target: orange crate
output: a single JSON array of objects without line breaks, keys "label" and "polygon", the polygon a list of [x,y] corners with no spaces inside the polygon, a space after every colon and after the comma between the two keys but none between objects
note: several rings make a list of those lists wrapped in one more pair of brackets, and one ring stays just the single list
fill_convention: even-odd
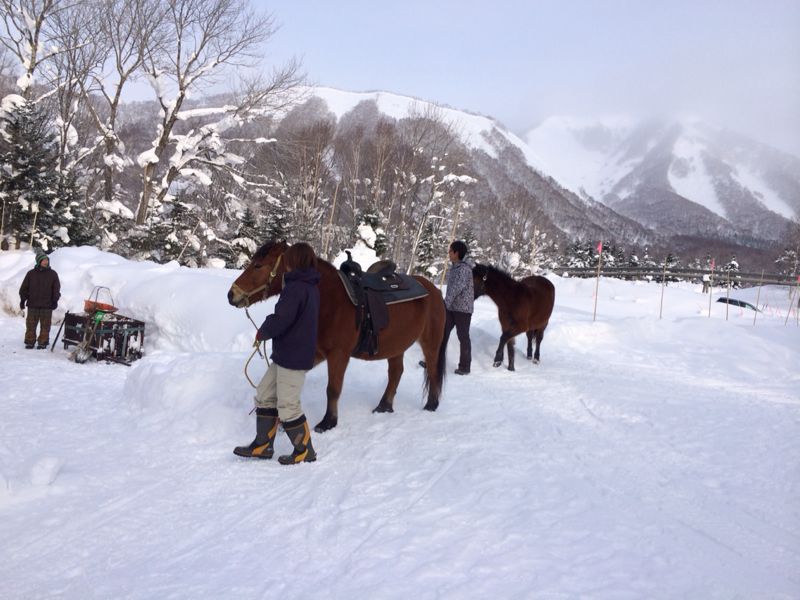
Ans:
[{"label": "orange crate", "polygon": [[100,311],[108,313],[114,313],[119,309],[111,304],[100,302],[93,300],[88,299],[84,301],[84,311],[88,313],[92,313]]}]

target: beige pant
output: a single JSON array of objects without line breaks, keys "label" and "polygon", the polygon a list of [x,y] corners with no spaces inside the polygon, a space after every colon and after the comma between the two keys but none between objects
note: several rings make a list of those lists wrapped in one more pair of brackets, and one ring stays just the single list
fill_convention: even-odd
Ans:
[{"label": "beige pant", "polygon": [[300,398],[302,389],[307,371],[289,369],[279,366],[273,362],[257,387],[255,401],[256,408],[277,408],[279,417],[282,422],[292,421],[303,415]]}]

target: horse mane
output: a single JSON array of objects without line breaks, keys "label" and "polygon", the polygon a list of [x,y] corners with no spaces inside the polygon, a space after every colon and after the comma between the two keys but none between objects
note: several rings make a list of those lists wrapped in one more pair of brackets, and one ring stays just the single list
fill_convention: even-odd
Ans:
[{"label": "horse mane", "polygon": [[[287,243],[285,240],[281,242],[274,240],[268,240],[252,255],[252,260],[264,258],[267,256],[274,246],[280,243]],[[317,260],[318,266],[322,264],[328,265],[330,268],[335,270],[335,267],[330,263],[319,256],[317,256]]]},{"label": "horse mane", "polygon": [[278,242],[275,240],[267,240],[254,254],[252,259],[260,259],[266,257],[270,251]]},{"label": "horse mane", "polygon": [[507,272],[494,266],[482,264],[476,264],[473,270],[479,277],[493,275],[501,279],[516,283],[516,280]]}]

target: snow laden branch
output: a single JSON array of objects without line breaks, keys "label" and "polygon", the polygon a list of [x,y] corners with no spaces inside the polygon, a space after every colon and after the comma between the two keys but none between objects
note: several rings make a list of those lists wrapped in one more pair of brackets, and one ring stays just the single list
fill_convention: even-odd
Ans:
[{"label": "snow laden branch", "polygon": [[[297,84],[296,64],[278,72],[269,85],[251,86],[248,93],[232,106],[220,108],[218,113],[211,111],[204,116],[222,115],[218,121],[205,125],[198,131],[183,135],[174,134],[175,126],[188,115],[183,106],[192,90],[197,89],[202,81],[210,82],[223,71],[223,67],[242,66],[252,62],[259,46],[273,35],[275,29],[271,16],[256,14],[245,0],[169,0],[165,18],[165,41],[148,47],[145,64],[161,109],[161,118],[151,149],[139,155],[139,163],[142,168],[142,189],[136,213],[136,224],[144,224],[150,211],[166,197],[170,187],[182,172],[200,179],[201,183],[206,181],[197,169],[190,170],[190,163],[203,161],[207,168],[220,168],[235,164],[240,159],[226,150],[227,143],[221,134],[226,130],[267,111],[270,97],[281,98],[280,93]],[[175,150],[165,165],[164,159],[171,144]],[[156,177],[158,170],[165,170],[160,180]]]}]

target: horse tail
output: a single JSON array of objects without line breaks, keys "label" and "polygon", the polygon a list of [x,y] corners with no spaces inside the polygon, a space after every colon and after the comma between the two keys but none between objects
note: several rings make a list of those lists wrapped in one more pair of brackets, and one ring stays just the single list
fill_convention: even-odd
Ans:
[{"label": "horse tail", "polygon": [[425,370],[423,387],[428,398],[425,407],[426,410],[435,411],[439,404],[439,400],[443,387],[446,370],[446,355],[447,345],[441,340],[439,345],[438,354],[433,380],[430,378],[428,369]]}]

